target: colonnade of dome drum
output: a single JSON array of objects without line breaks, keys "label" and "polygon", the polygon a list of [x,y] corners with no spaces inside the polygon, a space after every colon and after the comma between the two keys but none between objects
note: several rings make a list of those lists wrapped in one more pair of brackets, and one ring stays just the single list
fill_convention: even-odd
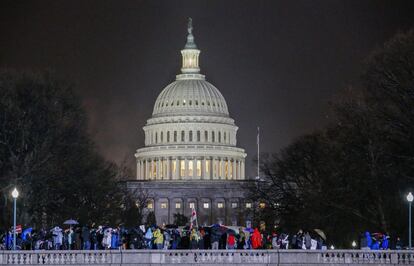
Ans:
[{"label": "colonnade of dome drum", "polygon": [[169,157],[158,157],[142,159],[137,161],[137,177],[141,180],[198,180],[237,180],[246,178],[244,173],[245,165],[244,159],[240,158],[212,157],[173,156]]}]

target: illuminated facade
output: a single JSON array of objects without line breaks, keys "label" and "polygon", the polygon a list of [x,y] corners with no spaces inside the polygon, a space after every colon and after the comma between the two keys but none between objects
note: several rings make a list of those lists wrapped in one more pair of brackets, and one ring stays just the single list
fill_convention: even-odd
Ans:
[{"label": "illuminated facade", "polygon": [[182,60],[181,73],[176,76],[176,80],[163,89],[156,100],[151,118],[147,122],[143,129],[145,133],[145,147],[136,150],[137,182],[130,186],[139,186],[153,191],[156,214],[163,222],[172,223],[171,218],[174,212],[184,212],[190,209],[191,203],[201,210],[217,209],[218,215],[211,213],[206,215],[206,223],[215,222],[215,217],[224,221],[229,213],[225,209],[242,205],[240,185],[245,178],[245,162],[246,154],[244,149],[237,147],[237,132],[238,128],[229,114],[226,102],[219,90],[206,80],[204,75],[200,74],[199,61],[200,52],[195,43],[190,19],[186,46],[181,50]]}]

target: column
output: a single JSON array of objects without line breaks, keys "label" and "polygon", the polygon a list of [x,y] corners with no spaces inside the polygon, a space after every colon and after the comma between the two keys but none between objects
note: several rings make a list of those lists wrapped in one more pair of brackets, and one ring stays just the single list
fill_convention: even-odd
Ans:
[{"label": "column", "polygon": [[206,174],[206,159],[204,156],[201,163],[202,164],[201,167],[201,179],[207,179]]},{"label": "column", "polygon": [[197,175],[197,160],[195,156],[193,159],[193,179],[197,179],[198,178]]},{"label": "column", "polygon": [[189,159],[185,158],[185,162],[184,177],[181,179],[188,179],[188,168],[189,170],[188,160]]},{"label": "column", "polygon": [[180,166],[178,158],[175,159],[176,164],[175,175],[175,179],[180,179],[179,172]]},{"label": "column", "polygon": [[238,160],[237,163],[237,169],[238,167],[237,172],[237,179],[241,179],[241,173],[240,175],[241,165],[240,160]]},{"label": "column", "polygon": [[213,157],[212,156],[211,163],[212,171],[212,175],[211,179],[216,179],[217,175],[216,170],[216,159]]},{"label": "column", "polygon": [[145,179],[148,180],[149,178],[148,171],[149,173],[149,167],[148,160],[145,160]]},{"label": "column", "polygon": [[156,178],[154,179],[160,179],[161,175],[162,171],[161,173],[162,170],[160,166],[161,165],[160,161],[161,163],[161,159],[159,158],[157,158],[156,163]]},{"label": "column", "polygon": [[237,175],[236,170],[236,161],[234,158],[232,161],[232,179],[235,180],[236,178],[236,173]]},{"label": "column", "polygon": [[151,163],[150,178],[153,179],[154,179],[154,171],[155,167],[154,169],[155,163],[153,158],[151,161]]},{"label": "column", "polygon": [[170,158],[168,157],[166,161],[167,163],[167,172],[165,177],[163,178],[169,180],[171,179],[170,174],[170,163],[171,165],[170,160]]},{"label": "column", "polygon": [[245,179],[245,163],[243,159],[241,162],[241,179]]},{"label": "column", "polygon": [[219,179],[225,179],[225,175],[224,170],[225,170],[224,168],[225,164],[224,163],[223,158],[220,158],[219,171]]},{"label": "column", "polygon": [[141,162],[139,161],[137,161],[137,180],[140,180],[141,178],[141,170],[140,172],[141,168],[140,170],[141,164]]}]

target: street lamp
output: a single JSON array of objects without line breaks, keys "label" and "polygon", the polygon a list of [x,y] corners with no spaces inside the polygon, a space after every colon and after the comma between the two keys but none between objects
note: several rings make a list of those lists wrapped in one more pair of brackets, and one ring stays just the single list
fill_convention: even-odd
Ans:
[{"label": "street lamp", "polygon": [[13,228],[13,250],[16,250],[16,202],[19,195],[19,193],[15,187],[13,191],[12,190],[12,195],[14,202],[14,211]]},{"label": "street lamp", "polygon": [[354,249],[355,249],[357,245],[356,241],[352,241],[352,244],[351,244]]},{"label": "street lamp", "polygon": [[413,193],[409,192],[406,198],[409,203],[409,249],[413,248],[412,247],[412,233],[411,228],[412,224],[411,217],[411,205],[414,199]]}]

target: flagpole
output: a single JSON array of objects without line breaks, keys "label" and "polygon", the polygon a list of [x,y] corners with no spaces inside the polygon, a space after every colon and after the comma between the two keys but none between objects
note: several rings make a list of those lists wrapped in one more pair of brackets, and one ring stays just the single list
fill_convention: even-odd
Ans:
[{"label": "flagpole", "polygon": [[257,165],[257,179],[260,179],[260,127],[257,127],[257,160],[258,158]]}]

